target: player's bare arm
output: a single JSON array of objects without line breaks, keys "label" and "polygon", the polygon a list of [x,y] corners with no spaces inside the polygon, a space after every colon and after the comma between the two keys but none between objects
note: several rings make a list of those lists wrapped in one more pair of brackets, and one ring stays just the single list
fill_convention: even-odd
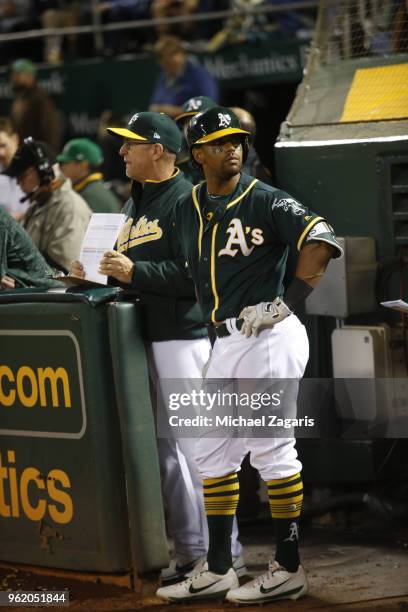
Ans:
[{"label": "player's bare arm", "polygon": [[313,289],[317,286],[325,272],[328,264],[333,255],[335,250],[333,246],[325,242],[320,241],[310,244],[304,246],[301,250],[297,264],[295,275],[295,277],[305,282]]}]

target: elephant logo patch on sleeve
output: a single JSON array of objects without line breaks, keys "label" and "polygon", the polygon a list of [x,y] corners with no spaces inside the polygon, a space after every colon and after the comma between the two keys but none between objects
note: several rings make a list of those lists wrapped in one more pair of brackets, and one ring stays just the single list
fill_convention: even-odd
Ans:
[{"label": "elephant logo patch on sleeve", "polygon": [[285,199],[275,200],[272,206],[272,210],[282,208],[286,212],[291,211],[294,215],[298,216],[305,215],[306,209],[300,205],[297,201],[291,198],[283,198]]}]

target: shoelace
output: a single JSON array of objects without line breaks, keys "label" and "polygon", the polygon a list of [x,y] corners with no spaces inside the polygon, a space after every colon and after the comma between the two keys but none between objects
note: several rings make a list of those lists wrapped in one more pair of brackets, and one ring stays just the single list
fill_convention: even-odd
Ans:
[{"label": "shoelace", "polygon": [[186,578],[182,583],[181,581],[180,586],[184,585],[186,586],[193,583],[194,580],[199,577],[203,574],[207,572],[209,570],[203,570],[199,572],[194,574],[193,576]]},{"label": "shoelace", "polygon": [[286,571],[284,569],[284,568],[279,565],[277,565],[272,568],[270,568],[266,573],[259,575],[261,576],[256,577],[252,583],[252,588],[257,588],[257,587],[262,585],[265,580],[273,578],[274,573],[275,573],[280,570]]}]

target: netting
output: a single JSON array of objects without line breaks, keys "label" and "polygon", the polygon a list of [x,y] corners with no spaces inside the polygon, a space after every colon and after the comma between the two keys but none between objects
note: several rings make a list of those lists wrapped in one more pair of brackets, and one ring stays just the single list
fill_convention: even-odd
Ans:
[{"label": "netting", "polygon": [[327,64],[353,58],[392,55],[408,52],[408,3],[404,0],[322,0],[320,8],[320,17],[316,41],[320,49],[322,63]]},{"label": "netting", "polygon": [[342,123],[365,122],[408,119],[408,0],[321,0],[315,34],[303,82],[288,118],[289,125],[330,125]]}]

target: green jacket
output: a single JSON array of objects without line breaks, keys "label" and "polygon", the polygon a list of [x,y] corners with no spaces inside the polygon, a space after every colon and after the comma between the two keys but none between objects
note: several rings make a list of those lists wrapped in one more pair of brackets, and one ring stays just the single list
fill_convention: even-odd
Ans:
[{"label": "green jacket", "polygon": [[191,193],[192,184],[185,180],[181,172],[177,169],[170,179],[158,182],[148,180],[144,186],[134,181],[132,187],[132,197],[125,205],[122,212],[126,215],[127,220],[117,241],[117,250],[123,253],[135,263],[133,278],[130,286],[124,284],[124,288],[132,290],[140,295],[145,317],[145,336],[148,341],[155,341],[197,338],[207,336],[207,331],[203,323],[200,309],[196,301],[194,285],[187,271],[185,260],[182,255],[173,217],[174,204],[180,195]]},{"label": "green jacket", "polygon": [[50,287],[59,286],[60,284],[50,278],[53,272],[32,241],[23,228],[6,212],[0,207],[0,278],[7,275],[13,278],[23,287]]},{"label": "green jacket", "polygon": [[112,191],[107,188],[103,182],[103,175],[100,173],[89,174],[85,179],[73,185],[75,191],[81,195],[94,213],[117,213],[120,211],[122,204]]}]

